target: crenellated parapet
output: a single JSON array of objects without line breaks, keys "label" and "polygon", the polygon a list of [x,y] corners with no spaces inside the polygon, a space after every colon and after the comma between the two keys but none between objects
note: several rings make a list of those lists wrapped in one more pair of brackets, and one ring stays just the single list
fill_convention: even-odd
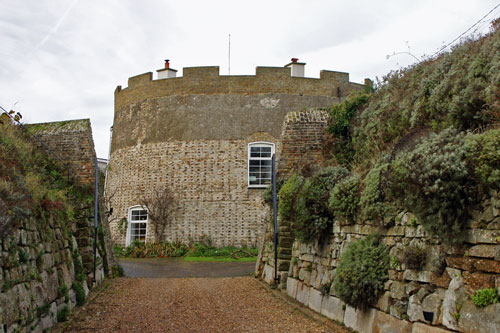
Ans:
[{"label": "crenellated parapet", "polygon": [[118,87],[115,91],[116,108],[119,109],[135,100],[167,96],[197,94],[258,94],[281,93],[318,96],[346,97],[351,91],[356,90],[364,85],[350,82],[348,73],[323,70],[319,73],[321,78],[291,77],[291,69],[287,67],[256,67],[256,75],[238,75],[232,76],[220,75],[218,66],[209,66],[207,67],[188,67],[183,69],[183,76],[165,79],[153,80],[153,73],[149,72],[129,78],[127,88]]}]

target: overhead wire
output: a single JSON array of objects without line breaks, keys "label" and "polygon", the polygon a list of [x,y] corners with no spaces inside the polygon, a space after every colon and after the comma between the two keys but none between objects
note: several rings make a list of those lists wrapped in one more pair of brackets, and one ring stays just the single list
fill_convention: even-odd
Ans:
[{"label": "overhead wire", "polygon": [[[430,57],[433,57],[440,53],[446,49],[462,37],[472,29],[479,24],[488,16],[495,10],[499,7],[500,7],[500,3],[499,3],[480,19],[465,31],[449,43],[444,46],[441,48]],[[477,31],[477,30],[478,29],[474,30]]]}]

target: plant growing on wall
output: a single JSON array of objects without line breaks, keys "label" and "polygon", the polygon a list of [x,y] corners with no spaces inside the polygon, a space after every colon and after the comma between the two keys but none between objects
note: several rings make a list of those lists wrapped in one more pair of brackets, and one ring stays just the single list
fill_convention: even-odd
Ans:
[{"label": "plant growing on wall", "polygon": [[360,178],[358,174],[354,174],[344,179],[335,185],[330,195],[329,203],[329,207],[337,219],[339,218],[348,223],[354,223],[356,219],[360,198],[359,194]]},{"label": "plant growing on wall", "polygon": [[334,288],[335,294],[346,303],[356,308],[366,309],[371,304],[375,302],[384,289],[384,283],[388,279],[389,261],[389,256],[386,246],[381,241],[381,236],[372,234],[363,239],[354,241],[350,244],[342,255],[337,268],[334,283]]},{"label": "plant growing on wall", "polygon": [[293,174],[283,185],[280,190],[278,195],[279,199],[278,212],[279,216],[282,221],[292,221],[295,209],[295,204],[297,196],[304,182],[304,178],[297,174]]},{"label": "plant growing on wall", "polygon": [[331,227],[333,220],[333,216],[328,208],[328,203],[329,193],[337,183],[349,174],[348,170],[342,167],[328,167],[321,170],[305,181],[303,186],[299,193],[295,207],[295,217],[292,224],[299,240],[309,243],[320,237],[326,231]]},{"label": "plant growing on wall", "polygon": [[150,220],[155,236],[155,241],[162,242],[164,239],[164,233],[166,226],[170,224],[173,213],[175,209],[175,199],[171,190],[167,186],[162,188],[154,188],[150,197],[141,199],[141,206],[148,210],[148,219]]},{"label": "plant growing on wall", "polygon": [[429,138],[421,140],[411,151],[398,155],[391,165],[391,171],[388,179],[393,198],[398,201],[404,207],[415,214],[422,225],[430,234],[438,236],[446,243],[458,243],[462,241],[464,235],[463,230],[467,216],[467,207],[473,198],[475,184],[471,180],[466,163],[467,150],[464,144],[464,133],[460,133],[453,128],[449,128],[438,134],[432,134]]}]

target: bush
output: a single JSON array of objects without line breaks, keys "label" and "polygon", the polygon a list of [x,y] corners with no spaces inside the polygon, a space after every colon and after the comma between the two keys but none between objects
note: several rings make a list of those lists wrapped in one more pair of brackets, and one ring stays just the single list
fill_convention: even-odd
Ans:
[{"label": "bush", "polygon": [[389,260],[389,256],[385,245],[380,242],[381,236],[372,234],[363,239],[355,241],[350,244],[342,255],[337,268],[334,283],[334,288],[335,294],[346,303],[356,308],[366,309],[371,304],[375,302],[383,291],[385,282],[388,278]]},{"label": "bush", "polygon": [[387,224],[392,220],[396,213],[396,209],[386,199],[386,182],[387,172],[389,167],[388,158],[384,156],[377,163],[368,173],[363,180],[363,189],[360,197],[361,215],[364,220],[372,220],[380,222],[382,224]]},{"label": "bush", "polygon": [[189,248],[187,245],[181,243],[175,242],[153,242],[145,243],[137,241],[127,247],[115,246],[114,251],[116,256],[123,257],[139,258],[170,257],[180,257],[184,255],[188,252]]},{"label": "bush", "polygon": [[112,266],[112,277],[123,277],[124,275],[124,271],[122,266],[118,264]]},{"label": "bush", "polygon": [[61,308],[61,309],[57,314],[57,321],[59,322],[63,322],[67,321],[69,316],[71,312],[68,306],[66,305]]},{"label": "bush", "polygon": [[417,270],[421,268],[425,262],[426,257],[426,253],[424,249],[420,247],[414,246],[410,246],[405,248],[404,247],[403,256],[403,263],[405,264],[407,269],[413,269]]},{"label": "bush", "polygon": [[485,289],[481,289],[476,291],[472,297],[472,299],[475,305],[479,307],[484,307],[495,303],[499,303],[500,299],[498,294],[498,290],[495,288],[489,288]]},{"label": "bush", "polygon": [[296,204],[296,217],[292,222],[297,238],[302,241],[307,243],[311,242],[323,234],[332,224],[333,217],[328,208],[328,202],[329,194],[335,184],[344,178],[349,174],[348,170],[342,167],[329,167],[321,170],[310,178],[305,181],[304,185],[299,193]]},{"label": "bush", "polygon": [[295,208],[295,204],[297,196],[304,182],[304,178],[297,174],[293,174],[283,185],[280,190],[278,196],[279,197],[278,212],[279,216],[282,221],[291,221],[294,214]]},{"label": "bush", "polygon": [[75,293],[76,299],[76,303],[79,307],[80,306],[84,305],[86,301],[86,297],[84,289],[82,283],[79,281],[74,281],[72,287]]},{"label": "bush", "polygon": [[483,186],[493,188],[500,188],[500,129],[492,129],[477,135],[470,134],[466,136],[465,141],[467,148],[468,163],[470,167],[474,172],[479,181]]},{"label": "bush", "polygon": [[467,151],[464,145],[464,135],[451,127],[438,134],[433,134],[428,138],[420,141],[413,150],[403,154],[399,154],[391,165],[390,186],[394,199],[407,209],[415,214],[422,225],[430,234],[438,236],[446,243],[460,243],[464,236],[463,230],[467,216],[467,207],[474,192],[474,184],[471,184],[465,160]]},{"label": "bush", "polygon": [[359,175],[355,174],[344,179],[335,185],[330,195],[329,203],[329,207],[336,218],[341,218],[350,224],[355,222],[360,199],[359,193],[360,179]]},{"label": "bush", "polygon": [[342,165],[349,165],[354,155],[351,139],[351,135],[349,131],[351,120],[358,111],[368,102],[370,95],[365,94],[362,94],[346,99],[343,103],[335,105],[330,109],[328,122],[327,133],[333,135],[329,143],[329,144],[332,155],[337,164]]},{"label": "bush", "polygon": [[[272,198],[272,192],[273,188],[272,183],[265,189],[263,197],[264,197],[264,202],[271,206],[271,208],[273,203]],[[277,179],[276,186],[276,193],[280,193],[279,192],[284,183],[286,182],[285,179]]]}]

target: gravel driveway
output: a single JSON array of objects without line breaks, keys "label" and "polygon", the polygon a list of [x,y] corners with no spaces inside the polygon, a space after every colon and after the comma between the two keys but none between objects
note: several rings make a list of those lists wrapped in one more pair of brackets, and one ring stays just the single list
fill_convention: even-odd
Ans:
[{"label": "gravel driveway", "polygon": [[271,290],[253,277],[233,277],[229,278],[117,278],[91,302],[83,307],[71,323],[66,325],[64,332],[260,332],[348,332],[346,329],[301,307],[275,291]]}]

